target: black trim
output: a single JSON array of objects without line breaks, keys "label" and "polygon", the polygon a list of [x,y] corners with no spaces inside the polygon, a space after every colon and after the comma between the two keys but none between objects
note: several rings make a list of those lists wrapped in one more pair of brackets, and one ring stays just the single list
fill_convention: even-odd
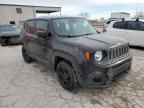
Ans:
[{"label": "black trim", "polygon": [[51,8],[61,8],[63,7],[59,7],[47,6],[39,6],[27,5],[15,4],[0,4],[0,5],[13,6],[19,6],[32,7],[38,7]]}]

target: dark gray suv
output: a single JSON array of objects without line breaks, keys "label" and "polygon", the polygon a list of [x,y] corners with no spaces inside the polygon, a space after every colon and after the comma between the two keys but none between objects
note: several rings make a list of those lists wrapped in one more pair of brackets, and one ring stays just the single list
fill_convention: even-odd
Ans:
[{"label": "dark gray suv", "polygon": [[40,18],[32,19],[25,21],[24,27],[21,33],[21,39],[23,43],[22,50],[23,57],[25,61],[29,63],[34,59],[45,64],[51,68],[52,70],[57,72],[58,79],[63,88],[68,89],[66,90],[71,90],[75,88],[79,85],[83,87],[91,87],[95,88],[106,87],[121,76],[129,71],[131,67],[132,59],[129,52],[129,45],[127,41],[121,38],[111,37],[99,34],[97,32],[85,19],[76,17],[49,17],[47,18]]}]

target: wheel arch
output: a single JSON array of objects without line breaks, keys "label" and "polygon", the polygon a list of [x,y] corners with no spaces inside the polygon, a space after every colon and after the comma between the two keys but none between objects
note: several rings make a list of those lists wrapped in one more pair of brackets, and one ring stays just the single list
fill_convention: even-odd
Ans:
[{"label": "wheel arch", "polygon": [[55,72],[58,64],[58,63],[62,61],[66,61],[69,65],[73,67],[72,62],[63,57],[59,56],[55,56],[54,59],[54,70]]},{"label": "wheel arch", "polygon": [[69,63],[69,65],[71,65],[74,70],[74,71],[76,75],[78,81],[80,77],[80,70],[78,66],[79,63],[78,62],[75,57],[69,54],[61,52],[59,52],[55,54],[54,55],[52,59],[52,70],[55,71],[56,71],[56,68],[59,62],[63,60]]}]

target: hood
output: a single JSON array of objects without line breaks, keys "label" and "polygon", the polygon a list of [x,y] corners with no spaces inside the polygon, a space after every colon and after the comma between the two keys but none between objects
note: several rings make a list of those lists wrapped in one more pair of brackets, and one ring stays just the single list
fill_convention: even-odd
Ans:
[{"label": "hood", "polygon": [[2,37],[9,36],[19,36],[20,34],[20,32],[16,31],[11,31],[7,32],[0,32],[0,36],[4,36]]},{"label": "hood", "polygon": [[121,38],[109,36],[104,34],[96,34],[92,35],[78,37],[70,38],[63,38],[62,40],[70,44],[71,44],[84,47],[89,48],[93,50],[104,50],[114,46],[117,46],[122,45],[128,43],[126,40]]}]

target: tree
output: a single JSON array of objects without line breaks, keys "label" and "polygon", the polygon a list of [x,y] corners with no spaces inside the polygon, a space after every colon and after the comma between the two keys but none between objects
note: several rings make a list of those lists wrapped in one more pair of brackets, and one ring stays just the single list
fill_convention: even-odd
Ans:
[{"label": "tree", "polygon": [[136,18],[139,17],[144,17],[144,12],[142,11],[136,11],[136,13],[134,17]]},{"label": "tree", "polygon": [[103,17],[101,18],[100,19],[100,23],[104,23],[105,19]]},{"label": "tree", "polygon": [[78,15],[87,19],[91,16],[90,15],[88,12],[82,12]]},{"label": "tree", "polygon": [[95,19],[95,22],[98,23],[99,23],[98,19]]}]

